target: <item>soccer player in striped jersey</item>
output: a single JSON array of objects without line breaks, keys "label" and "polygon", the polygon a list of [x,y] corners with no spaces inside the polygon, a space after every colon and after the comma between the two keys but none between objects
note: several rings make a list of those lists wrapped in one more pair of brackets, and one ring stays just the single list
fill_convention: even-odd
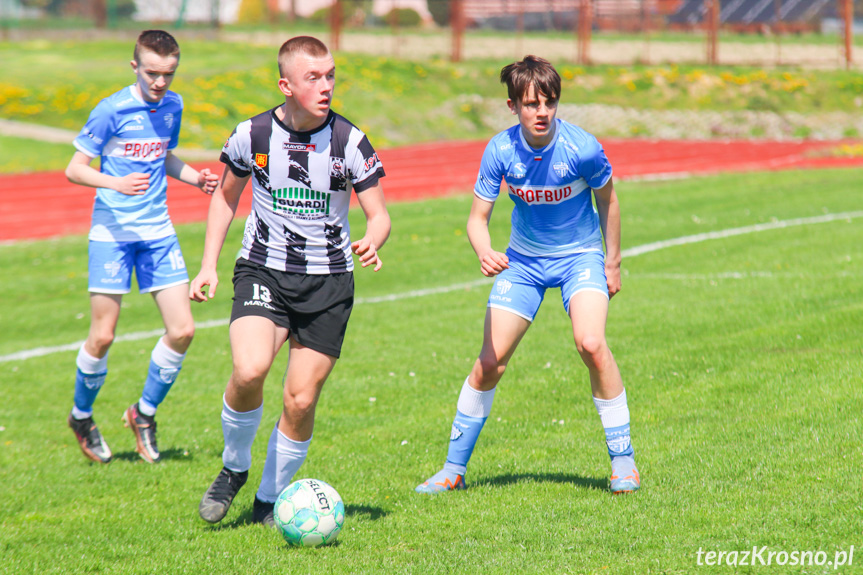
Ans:
[{"label": "soccer player in striped jersey", "polygon": [[[219,254],[245,185],[252,181],[252,211],[247,219],[242,248],[234,268],[234,301],[229,328],[233,367],[223,398],[221,415],[224,439],[223,468],[200,501],[199,515],[212,524],[223,519],[239,489],[246,483],[251,465],[251,447],[262,417],[264,381],[280,348],[288,342],[290,353],[284,384],[282,413],[270,436],[263,473],[253,505],[253,522],[273,525],[273,503],[305,460],[312,437],[315,407],[323,386],[339,356],[353,302],[353,254],[358,255],[361,265],[378,271],[382,264],[378,252],[390,233],[390,221],[379,180],[385,173],[376,153],[363,132],[330,108],[335,84],[335,62],[327,47],[316,38],[300,36],[283,43],[278,58],[282,104],[239,124],[225,144],[220,160],[226,164],[222,184],[211,199],[201,271],[190,285],[190,297],[199,302],[214,297],[219,282],[216,269]],[[352,244],[347,213],[353,191],[367,219],[366,234]]]},{"label": "soccer player in striped jersey", "polygon": [[[495,391],[509,361],[532,322],[548,288],[560,288],[563,306],[571,320],[576,348],[588,370],[593,398],[604,429],[612,468],[610,490],[614,493],[633,492],[641,486],[630,438],[630,416],[621,375],[606,342],[605,330],[609,301],[621,288],[620,211],[613,185],[611,165],[596,138],[580,128],[555,117],[562,87],[560,77],[550,62],[532,55],[502,68],[500,79],[508,88],[508,106],[520,123],[494,136],[484,151],[467,228],[469,240],[479,259],[483,275],[496,278],[488,300],[482,349],[460,392],[444,468],[415,489],[420,493],[432,493],[466,488],[465,475],[467,464],[490,411]],[[497,252],[491,245],[488,223],[503,180],[514,205],[510,243],[505,253]]]},{"label": "soccer player in striped jersey", "polygon": [[[141,293],[152,293],[167,331],[154,346],[141,397],[124,412],[124,419],[136,436],[136,450],[146,462],[155,463],[161,459],[156,440],[155,412],[176,379],[195,331],[186,286],[189,280],[182,253],[167,210],[166,175],[198,187],[208,195],[218,186],[218,176],[205,169],[199,172],[172,154],[178,143],[183,106],[181,97],[169,89],[179,63],[180,50],[175,38],[162,30],[142,31],[136,43],[131,64],[137,82],[102,100],[90,114],[88,121],[74,141],[76,150],[65,172],[69,180],[77,184],[97,188],[89,237],[89,283],[91,319],[89,335],[78,354],[73,407],[68,419],[84,455],[95,462],[109,463],[113,455],[93,420],[93,404],[107,376],[108,351],[114,339],[123,294],[130,293],[133,269]],[[100,157],[100,169],[90,166],[94,158]]]}]

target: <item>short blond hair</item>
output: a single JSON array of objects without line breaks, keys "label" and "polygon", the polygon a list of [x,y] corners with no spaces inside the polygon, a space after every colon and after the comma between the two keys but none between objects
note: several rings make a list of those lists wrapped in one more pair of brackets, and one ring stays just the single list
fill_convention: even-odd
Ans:
[{"label": "short blond hair", "polygon": [[297,36],[283,43],[279,51],[278,58],[278,64],[280,76],[285,77],[287,73],[287,69],[290,62],[295,55],[301,54],[315,58],[322,58],[328,56],[330,52],[326,45],[318,39],[308,36]]}]

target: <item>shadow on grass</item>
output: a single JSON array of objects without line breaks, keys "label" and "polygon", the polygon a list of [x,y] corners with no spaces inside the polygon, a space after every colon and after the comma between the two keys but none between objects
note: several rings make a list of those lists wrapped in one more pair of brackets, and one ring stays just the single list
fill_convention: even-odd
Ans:
[{"label": "shadow on grass", "polygon": [[379,519],[388,515],[389,512],[379,507],[359,504],[346,505],[346,516],[353,519],[365,521],[366,520],[374,521]]},{"label": "shadow on grass", "polygon": [[[160,463],[171,460],[191,460],[192,456],[191,452],[186,456],[186,450],[180,448],[171,448],[160,451]],[[144,461],[138,453],[137,451],[131,450],[113,454],[113,460],[124,461]]]},{"label": "shadow on grass", "polygon": [[[374,521],[386,516],[388,512],[380,507],[365,505],[347,505],[345,510],[346,516],[354,520],[364,521],[369,520]],[[252,507],[250,506],[241,511],[241,513],[228,522],[221,522],[217,524],[208,525],[207,528],[214,531],[258,525],[252,522],[253,514]]]},{"label": "shadow on grass", "polygon": [[502,486],[525,482],[548,482],[570,484],[580,488],[609,491],[607,478],[599,478],[585,477],[577,475],[564,473],[525,473],[523,474],[509,474],[492,477],[483,478],[473,482],[472,485],[479,486]]}]

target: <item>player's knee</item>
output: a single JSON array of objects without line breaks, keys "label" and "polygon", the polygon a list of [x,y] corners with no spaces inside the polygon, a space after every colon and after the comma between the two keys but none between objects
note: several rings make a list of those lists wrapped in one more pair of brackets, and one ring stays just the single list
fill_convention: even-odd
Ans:
[{"label": "player's knee", "polygon": [[579,353],[586,365],[601,368],[605,362],[608,355],[608,350],[605,338],[591,335],[588,335],[575,342]]},{"label": "player's knee", "polygon": [[90,334],[90,348],[96,350],[96,357],[103,357],[108,351],[114,341],[115,335],[112,330],[99,330]]},{"label": "player's knee", "polygon": [[479,369],[478,375],[480,379],[480,384],[496,383],[500,380],[506,368],[506,364],[500,361],[492,355],[490,356],[481,356],[477,362]]},{"label": "player's knee", "polygon": [[231,377],[231,382],[239,391],[246,391],[256,389],[262,385],[269,371],[269,366],[256,362],[247,360],[235,363]]},{"label": "player's knee", "polygon": [[290,395],[286,394],[284,398],[284,407],[287,414],[293,418],[301,418],[313,411],[316,404],[316,397],[314,393],[299,393]]},{"label": "player's knee", "polygon": [[190,345],[195,334],[194,322],[189,322],[188,324],[180,326],[173,326],[167,330],[167,337],[169,346],[174,350],[180,353],[184,353]]}]

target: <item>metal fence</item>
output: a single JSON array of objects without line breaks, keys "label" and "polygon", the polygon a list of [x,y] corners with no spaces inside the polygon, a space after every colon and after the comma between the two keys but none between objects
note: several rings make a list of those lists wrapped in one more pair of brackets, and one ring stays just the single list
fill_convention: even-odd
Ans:
[{"label": "metal fence", "polygon": [[279,38],[306,30],[326,35],[333,50],[371,52],[400,57],[461,59],[519,57],[526,53],[538,53],[554,59],[584,64],[685,63],[771,66],[792,64],[805,66],[861,68],[854,54],[854,33],[863,36],[863,18],[855,24],[854,15],[863,16],[863,0],[196,0],[0,0],[0,32],[5,39],[46,35],[79,34],[88,28],[95,33],[122,33],[152,26],[203,30],[212,35],[273,35]]}]

